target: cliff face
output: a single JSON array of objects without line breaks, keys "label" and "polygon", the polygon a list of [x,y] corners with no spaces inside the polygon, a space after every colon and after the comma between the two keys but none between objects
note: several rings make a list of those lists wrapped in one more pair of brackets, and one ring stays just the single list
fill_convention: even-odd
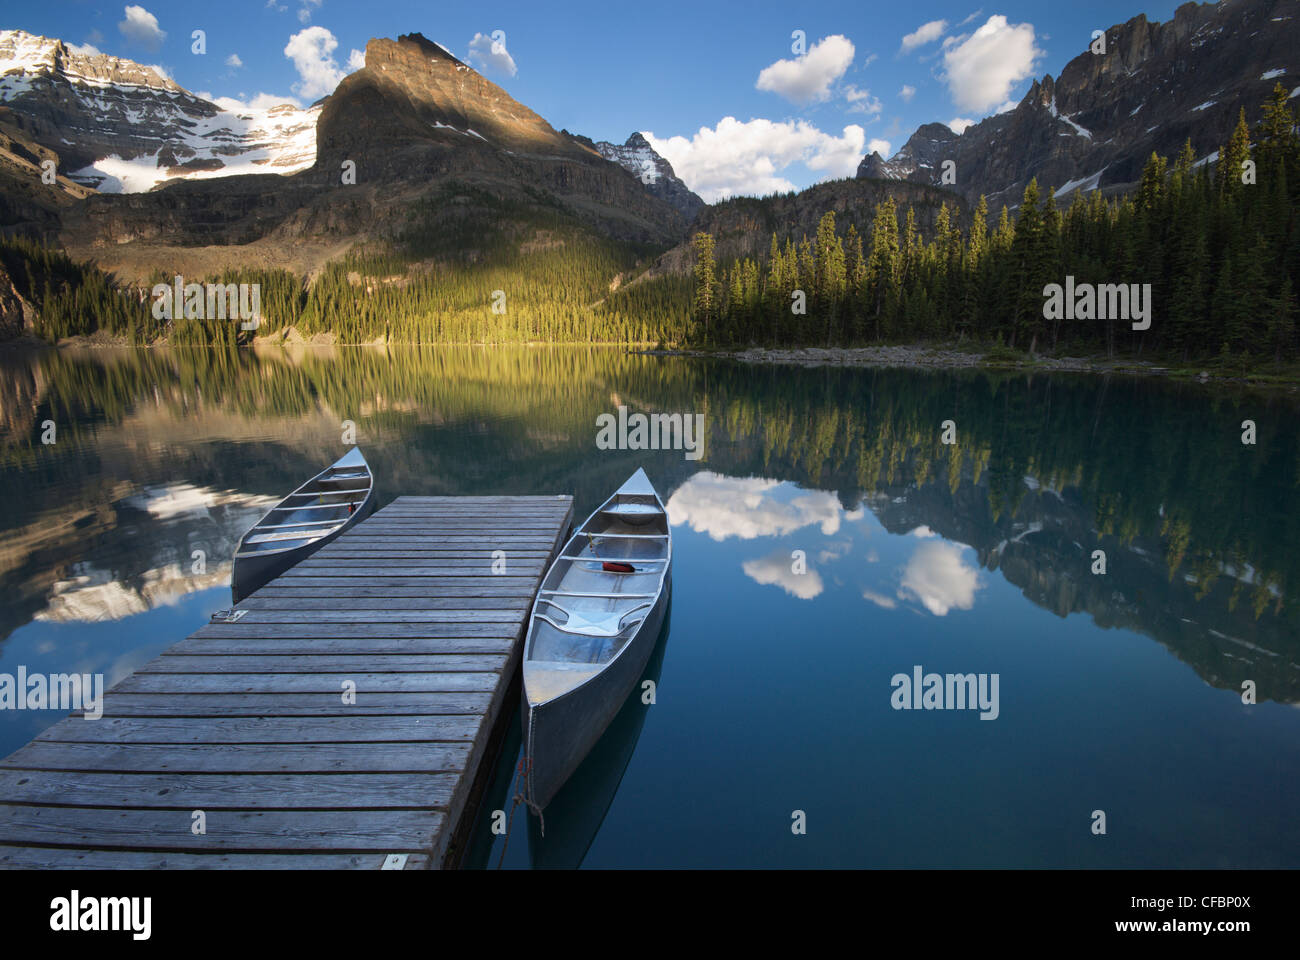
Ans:
[{"label": "cliff face", "polygon": [[1036,177],[1042,189],[1053,185],[1062,197],[1078,189],[1121,188],[1138,181],[1142,166],[1152,152],[1172,157],[1189,137],[1198,158],[1211,157],[1228,140],[1242,106],[1251,122],[1277,81],[1292,89],[1300,79],[1300,14],[1291,0],[1224,0],[1216,4],[1184,3],[1169,22],[1152,23],[1143,14],[1106,30],[1106,54],[1083,52],[1070,61],[1055,80],[1050,74],[1034,84],[1015,110],[983,120],[958,135],[939,123],[921,126],[894,157],[866,156],[859,168],[858,177],[896,179],[940,185],[943,159],[956,163],[956,189],[972,202],[985,193],[992,207],[1016,204],[1030,179]]},{"label": "cliff face", "polygon": [[417,202],[468,186],[456,199],[461,208],[489,205],[498,219],[520,204],[558,209],[584,227],[618,240],[667,244],[684,234],[685,223],[679,212],[580,139],[556,131],[541,117],[434,43],[415,34],[367,44],[366,66],[345,78],[323,105],[316,131],[317,149],[312,167],[292,176],[246,176],[178,183],[142,195],[94,197],[65,216],[62,240],[75,255],[92,258],[126,276],[144,276],[154,267],[191,263],[190,272],[213,270],[234,262],[267,262],[309,271],[354,241],[395,236]]}]

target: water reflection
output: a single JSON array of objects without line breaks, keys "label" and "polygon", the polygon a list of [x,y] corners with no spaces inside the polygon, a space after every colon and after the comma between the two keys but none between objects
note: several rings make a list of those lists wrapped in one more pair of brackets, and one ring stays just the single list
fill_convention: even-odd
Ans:
[{"label": "water reflection", "polygon": [[[123,671],[195,629],[221,605],[233,543],[268,503],[339,455],[342,421],[352,420],[385,496],[573,492],[584,516],[639,465],[665,490],[680,563],[674,644],[662,667],[675,696],[646,727],[586,861],[590,865],[678,864],[725,865],[913,863],[880,843],[881,829],[842,829],[844,860],[832,849],[755,847],[755,792],[776,781],[817,795],[773,798],[759,819],[789,816],[778,804],[842,803],[847,825],[870,794],[877,822],[912,843],[924,825],[1012,807],[1039,832],[1034,848],[948,837],[930,863],[1121,863],[1069,846],[1049,814],[1085,775],[1156,807],[1186,793],[1216,798],[1194,816],[1166,809],[1170,832],[1199,833],[1199,855],[1172,840],[1133,863],[1293,863],[1292,848],[1266,845],[1294,788],[1296,713],[1274,705],[1300,703],[1300,510],[1300,419],[1295,398],[1146,380],[760,367],[598,350],[137,351],[49,352],[0,358],[0,672],[19,662],[51,672],[90,663]],[[1003,688],[1004,710],[990,730],[919,744],[888,710],[888,676],[917,662],[970,651],[977,669],[1022,674]],[[622,403],[637,411],[703,412],[708,433],[705,460],[688,462],[679,451],[602,451],[595,446],[596,417]],[[965,748],[997,759],[1004,772],[966,795],[967,810],[925,810]],[[1012,773],[1049,755],[1063,758],[1046,796],[1010,794]],[[1226,756],[1274,778],[1233,799],[1214,784]],[[1132,752],[1147,739],[1179,745],[1163,772],[1170,796],[1132,771],[1160,766]],[[1245,838],[1230,852],[1197,825],[1226,820]],[[0,715],[0,753],[33,735]],[[655,833],[665,804],[698,832]],[[1247,416],[1259,424],[1258,445],[1242,447],[1239,424]],[[1261,710],[1242,710],[1243,681],[1255,682]],[[958,444],[942,445],[939,424],[957,422]],[[57,444],[40,444],[43,421],[58,423]],[[727,816],[750,833],[728,847]],[[1107,555],[1105,576],[1090,572],[1096,549]],[[883,779],[898,796],[870,792]],[[1024,690],[1044,691],[1030,710]],[[510,857],[530,848],[517,837]]]}]

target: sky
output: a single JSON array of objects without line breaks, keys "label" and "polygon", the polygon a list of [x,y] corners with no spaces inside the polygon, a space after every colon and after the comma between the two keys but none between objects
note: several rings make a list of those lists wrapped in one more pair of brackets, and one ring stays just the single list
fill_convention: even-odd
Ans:
[{"label": "sky", "polygon": [[[956,129],[1016,105],[1036,78],[1059,70],[1088,46],[1092,33],[1144,13],[1152,20],[1171,19],[1179,0],[1091,0],[1087,4],[929,0],[914,3],[820,0],[812,3],[591,0],[551,3],[528,0],[430,3],[426,0],[147,0],[143,5],[51,0],[4,11],[0,28],[18,28],[160,67],[178,84],[201,95],[250,103],[289,102],[308,104],[331,92],[343,76],[362,65],[367,39],[417,32],[441,44],[559,128],[620,144],[635,130],[643,133],[690,187],[708,201],[800,189],[824,180],[853,176],[863,155],[875,151],[889,158],[921,123],[942,122]],[[202,29],[205,52],[194,53],[193,31]]]}]

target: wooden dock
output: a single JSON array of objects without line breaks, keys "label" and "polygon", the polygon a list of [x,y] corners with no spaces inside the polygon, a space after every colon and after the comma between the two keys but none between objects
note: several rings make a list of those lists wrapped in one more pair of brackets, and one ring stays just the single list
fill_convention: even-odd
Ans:
[{"label": "wooden dock", "polygon": [[[207,625],[107,691],[101,720],[66,717],[0,763],[0,868],[420,868],[455,864],[474,810],[467,802],[487,774],[494,732],[509,710],[531,601],[573,518],[572,497],[401,497],[243,601],[237,623]],[[355,685],[355,703],[344,703],[347,682]]]}]

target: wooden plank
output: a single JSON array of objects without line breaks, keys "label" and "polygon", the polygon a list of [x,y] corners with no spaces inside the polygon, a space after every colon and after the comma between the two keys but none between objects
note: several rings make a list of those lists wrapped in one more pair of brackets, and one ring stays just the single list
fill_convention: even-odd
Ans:
[{"label": "wooden plank", "polygon": [[300,718],[134,718],[104,717],[95,721],[73,719],[55,724],[36,737],[37,741],[94,743],[276,743],[338,743],[446,742],[473,741],[481,718],[472,715],[426,716],[334,716]]},{"label": "wooden plank", "polygon": [[0,770],[0,796],[13,803],[67,806],[204,809],[315,808],[361,809],[404,808],[445,808],[458,778],[454,773],[420,774],[178,774],[43,771],[38,776],[29,770]]},{"label": "wooden plank", "polygon": [[[491,564],[482,560],[469,561],[449,558],[439,558],[435,560],[412,560],[390,559],[376,560],[365,564],[366,579],[373,579],[392,576],[409,577],[491,577]],[[346,558],[334,559],[316,557],[302,562],[289,570],[282,576],[290,579],[301,576],[338,576],[340,571],[355,571],[359,563]],[[520,575],[540,576],[545,565],[530,558],[518,558],[512,564],[507,556],[510,571]]]},{"label": "wooden plank", "polygon": [[[246,717],[295,716],[334,717],[339,715],[340,699],[338,693],[220,694],[195,694],[175,693],[131,694],[114,692],[104,695],[104,716],[173,717],[201,717],[242,716]],[[412,693],[370,693],[349,708],[351,715],[416,715],[484,713],[490,704],[492,694],[486,691],[448,691]]]},{"label": "wooden plank", "polygon": [[381,637],[345,638],[273,638],[235,639],[204,637],[191,637],[169,648],[166,654],[215,656],[234,655],[340,655],[352,654],[360,656],[386,655],[449,654],[509,654],[515,644],[512,638],[492,637],[456,638],[452,637],[436,638],[412,637],[386,638]]},{"label": "wooden plank", "polygon": [[309,744],[280,744],[272,751],[259,744],[84,744],[36,740],[0,762],[0,768],[37,770],[200,773],[431,773],[458,772],[464,769],[470,747],[468,743],[444,742],[425,744],[396,743],[383,745],[348,743]]},{"label": "wooden plank", "polygon": [[362,672],[373,674],[409,672],[416,673],[500,671],[506,664],[506,655],[478,654],[344,655],[327,654],[299,656],[269,654],[247,655],[190,655],[165,653],[137,670],[137,674],[180,673],[200,674],[213,673],[341,673],[350,675]]},{"label": "wooden plank", "polygon": [[[508,582],[520,578],[483,576],[479,578],[384,578],[381,582],[325,577],[320,578],[302,577],[290,580],[280,579],[252,594],[258,598],[281,597],[320,597],[427,598],[434,597],[446,601],[495,598],[509,600],[530,600],[532,591],[526,596]],[[533,584],[536,578],[529,578]]]},{"label": "wooden plank", "polygon": [[517,625],[523,620],[523,610],[368,609],[316,609],[286,610],[270,608],[251,609],[239,622],[246,625],[275,624],[359,623],[373,624],[420,623],[451,625],[490,624]]},{"label": "wooden plank", "polygon": [[282,593],[260,591],[240,602],[238,608],[252,610],[414,610],[428,610],[432,609],[485,611],[494,610],[519,612],[531,607],[531,599],[524,597],[434,597],[423,594],[412,597],[377,596],[371,595],[349,596],[350,591],[322,589],[316,596],[286,596]]},{"label": "wooden plank", "polygon": [[248,693],[332,692],[341,697],[338,713],[347,710],[341,699],[342,683],[347,680],[354,683],[357,700],[371,693],[463,691],[490,691],[496,686],[500,674],[493,672],[369,673],[284,674],[225,673],[219,674],[133,674],[112,687],[117,692]]},{"label": "wooden plank", "polygon": [[0,805],[0,843],[139,848],[158,850],[283,850],[290,841],[295,850],[368,851],[387,853],[428,852],[443,824],[445,814],[430,810],[367,810],[362,816],[353,811],[317,810],[216,810],[206,811],[206,834],[194,835],[190,810],[138,810],[109,808]]},{"label": "wooden plank", "polygon": [[[356,579],[367,579],[381,574],[381,570],[401,567],[428,568],[434,570],[463,571],[459,573],[402,573],[403,576],[450,576],[463,575],[491,576],[492,555],[490,551],[481,551],[479,556],[469,557],[462,555],[424,559],[417,557],[404,558],[400,557],[377,559],[363,567],[345,557],[332,557],[323,550],[296,564],[290,571],[312,570],[319,571],[329,570],[342,571]],[[519,558],[515,564],[519,575],[529,575],[533,571],[539,571],[545,564],[544,560],[530,556]]]},{"label": "wooden plank", "polygon": [[210,624],[195,632],[194,637],[233,638],[304,638],[311,639],[376,637],[451,638],[486,637],[514,639],[518,632],[508,623],[358,623],[331,622],[307,624],[301,623],[250,623],[239,622],[231,624]]},{"label": "wooden plank", "polygon": [[492,564],[504,559],[508,562],[514,558],[521,562],[545,561],[550,552],[539,549],[527,550],[512,548],[501,551],[503,556],[494,556],[495,545],[489,543],[484,550],[471,550],[460,546],[447,549],[431,546],[415,548],[387,544],[380,546],[355,546],[345,545],[326,554],[323,550],[318,554],[318,558],[331,560],[350,559],[402,560],[421,562],[436,562],[455,559],[466,560],[474,559],[487,565],[489,570]]},{"label": "wooden plank", "polygon": [[[201,869],[272,870],[379,870],[386,859],[386,853],[360,853],[354,854],[320,853],[289,854],[283,853],[189,853],[18,846],[0,846],[0,869],[45,870],[98,870],[119,869],[132,870]],[[427,855],[409,855],[406,869],[423,869],[429,864]]]}]

